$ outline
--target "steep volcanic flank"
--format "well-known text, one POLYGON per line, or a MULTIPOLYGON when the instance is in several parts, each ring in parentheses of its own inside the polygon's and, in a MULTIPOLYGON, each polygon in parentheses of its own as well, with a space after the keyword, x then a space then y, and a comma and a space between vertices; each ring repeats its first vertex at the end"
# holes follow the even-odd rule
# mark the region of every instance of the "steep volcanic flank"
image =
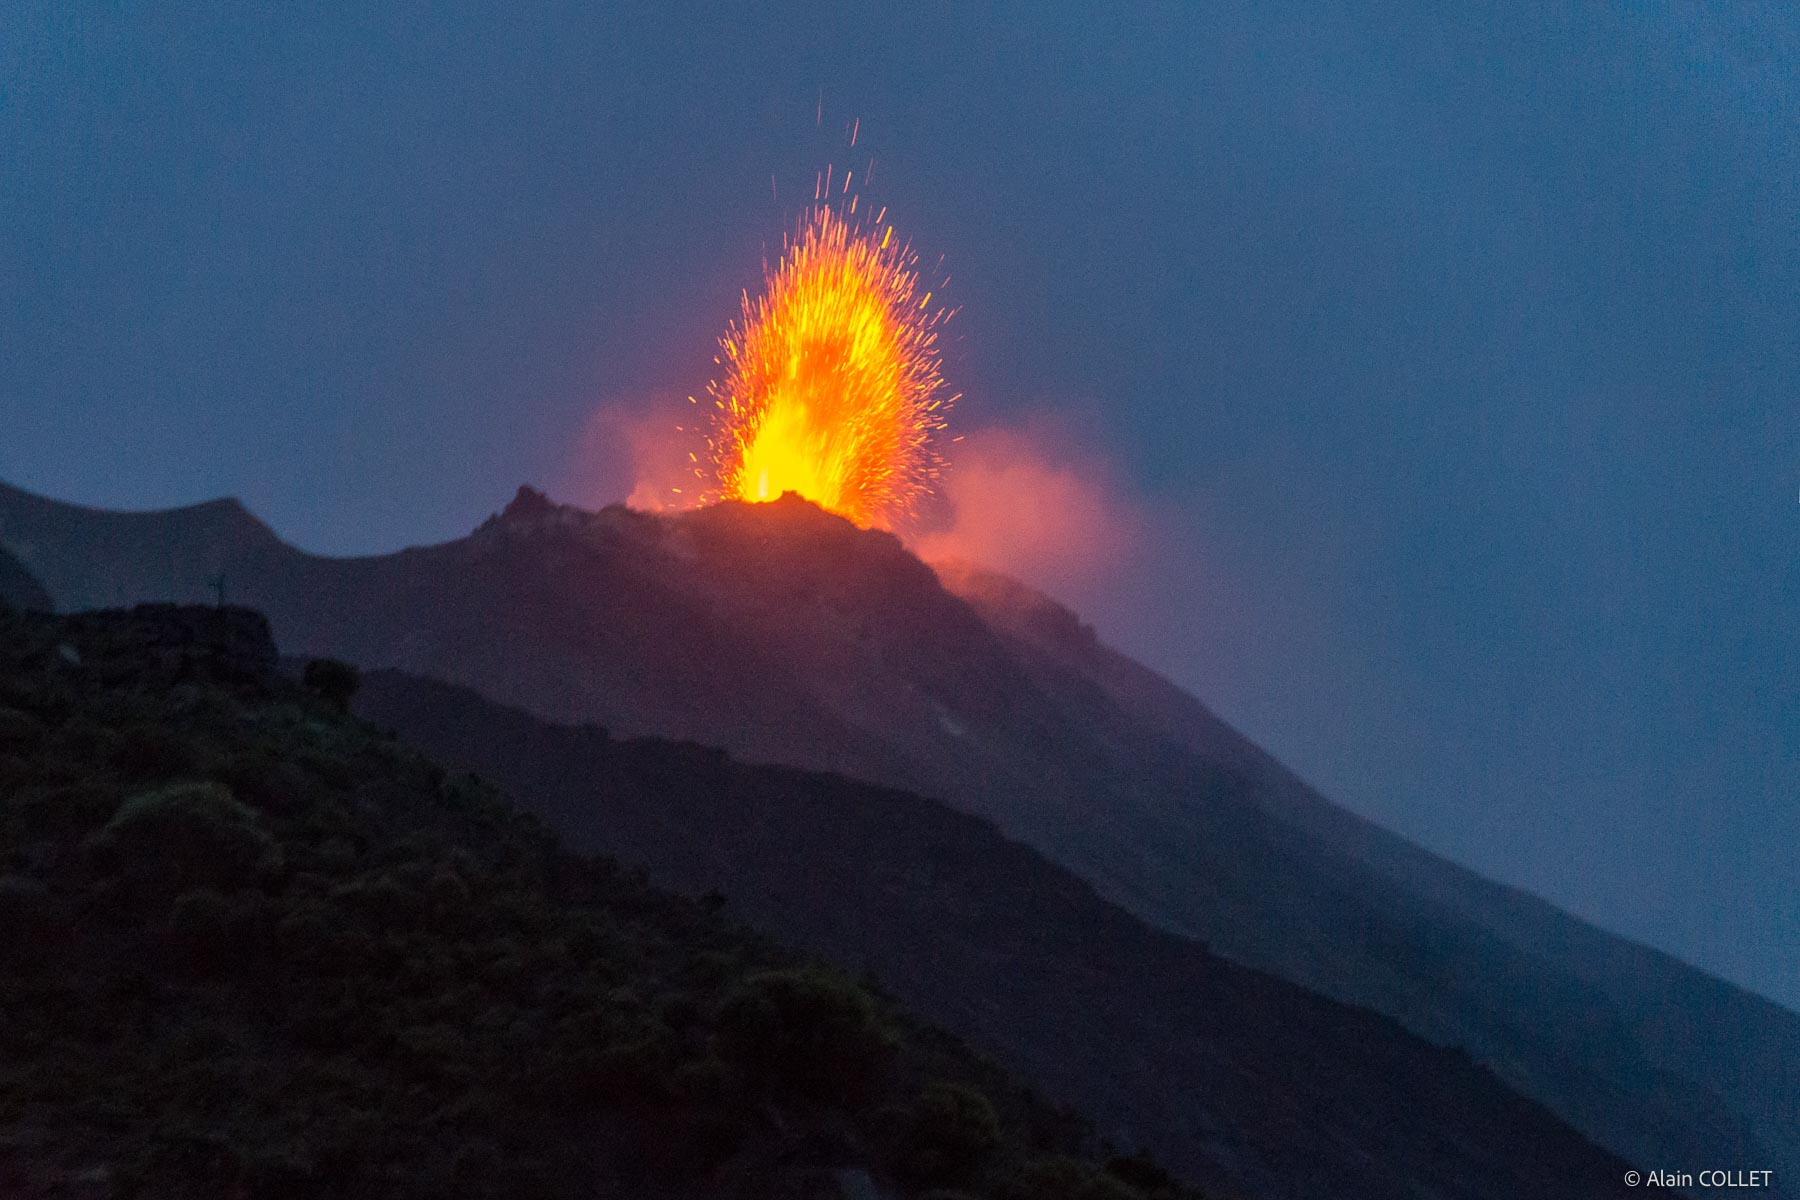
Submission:
POLYGON ((1088 885, 981 821, 916 796, 830 775, 734 763, 713 749, 548 724, 463 689, 387 671, 367 676, 357 710, 442 760, 497 782, 577 845, 646 867, 655 882, 695 895, 723 894, 731 914, 882 981, 904 1002, 959 1033, 1061 1101, 1092 1117, 1119 1145, 1141 1145, 1215 1195, 1278 1198, 1625 1196, 1625 1167, 1456 1052, 1430 1046, 1383 1018, 1218 958, 1190 939, 1155 929, 1099 898, 1088 885))
POLYGON ((0 488, 0 534, 65 609, 143 599, 208 600, 221 573, 229 599, 265 610, 287 654, 329 654, 460 683, 549 719, 703 741, 749 759, 832 770, 922 792, 991 819, 1153 924, 1201 938, 1227 956, 1390 1015, 1433 1042, 1459 1047, 1623 1157, 1648 1164, 1727 1161, 1800 1179, 1800 1019, 1776 1006, 1449 865, 1329 804, 1171 685, 1099 644, 1069 614, 1011 582, 947 567, 941 580, 889 535, 864 531, 792 498, 765 505, 726 504, 670 517, 559 508, 528 492, 465 540, 365 560, 323 560, 289 549, 234 503, 146 515, 98 514, 0 488))

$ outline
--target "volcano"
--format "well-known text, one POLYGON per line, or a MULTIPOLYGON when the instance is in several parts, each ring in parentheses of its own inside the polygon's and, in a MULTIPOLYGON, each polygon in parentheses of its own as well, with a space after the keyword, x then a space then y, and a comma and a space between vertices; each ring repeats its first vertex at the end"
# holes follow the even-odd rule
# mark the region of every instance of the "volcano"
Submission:
MULTIPOLYGON (((990 823, 1145 928, 1389 1021, 1379 1028, 1461 1052, 1616 1155, 1643 1165, 1726 1161, 1774 1169, 1775 1193, 1800 1170, 1800 1016, 1455 866, 1333 805, 1175 686, 1106 646, 1074 615, 1026 586, 966 564, 932 569, 889 534, 860 528, 795 497, 652 516, 618 507, 587 513, 527 490, 465 539, 368 559, 326 559, 296 551, 232 500, 161 513, 107 514, 0 487, 0 537, 62 609, 218 598, 263 609, 287 655, 325 655, 464 687, 541 722, 702 743, 747 761, 836 773, 937 800, 990 823)), ((1132 1096, 1109 1109, 1174 1160, 1186 1101, 1182 1079, 1158 1071, 1169 1026, 1144 1026, 1123 1044, 1141 1062, 1132 1096)), ((544 806, 575 833, 582 814, 565 796, 544 806)), ((1425 1119, 1401 1097, 1388 1098, 1395 1119, 1425 1119)), ((1196 1162, 1210 1153, 1199 1131, 1185 1149, 1196 1162)), ((401 726, 408 705, 390 705, 379 718, 401 726)), ((488 747, 498 764, 524 750, 488 747)))

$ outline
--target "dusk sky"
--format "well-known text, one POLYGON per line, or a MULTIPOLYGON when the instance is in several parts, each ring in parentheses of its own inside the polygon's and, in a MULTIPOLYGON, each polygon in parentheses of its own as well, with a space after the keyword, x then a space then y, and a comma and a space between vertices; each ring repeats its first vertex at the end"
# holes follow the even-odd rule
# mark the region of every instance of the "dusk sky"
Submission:
POLYGON ((946 376, 960 392, 949 496, 1074 526, 1067 554, 1005 562, 1077 606, 1106 636, 1183 683, 1337 800, 1475 868, 1800 1007, 1800 94, 1800 18, 1779 5, 1371 6, 1355 15, 1313 4, 759 7, 723 14, 668 5, 134 6, 25 0, 0 11, 0 479, 66 500, 134 509, 236 495, 291 542, 321 553, 370 553, 462 535, 528 481, 584 505, 624 498, 633 482, 621 431, 656 426, 708 383, 716 340, 827 163, 876 166, 865 191, 951 280, 946 376))

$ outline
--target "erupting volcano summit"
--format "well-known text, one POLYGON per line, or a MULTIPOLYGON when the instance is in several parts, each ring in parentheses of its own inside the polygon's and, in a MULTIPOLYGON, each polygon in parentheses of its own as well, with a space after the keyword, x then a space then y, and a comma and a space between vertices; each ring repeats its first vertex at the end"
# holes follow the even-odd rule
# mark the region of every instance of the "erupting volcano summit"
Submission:
POLYGON ((759 298, 744 294, 742 318, 720 339, 722 376, 708 387, 716 409, 707 457, 700 470, 708 499, 772 500, 791 490, 863 526, 888 527, 905 517, 939 471, 934 441, 956 396, 944 394, 936 335, 951 311, 933 307, 931 291, 921 292, 915 255, 908 244, 898 243, 882 209, 866 230, 854 221, 856 196, 841 213, 826 203, 814 208, 785 247, 759 298))

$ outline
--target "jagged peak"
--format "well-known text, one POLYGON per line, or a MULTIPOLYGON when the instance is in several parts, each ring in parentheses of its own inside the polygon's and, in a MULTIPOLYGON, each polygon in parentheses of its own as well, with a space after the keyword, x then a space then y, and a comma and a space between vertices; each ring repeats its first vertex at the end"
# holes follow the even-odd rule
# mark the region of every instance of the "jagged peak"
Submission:
POLYGON ((521 485, 513 498, 498 517, 503 521, 528 521, 552 515, 561 507, 554 502, 543 492, 528 485, 521 485))
POLYGON ((655 542, 661 538, 662 526, 659 514, 641 512, 615 503, 596 511, 556 501, 539 489, 527 484, 520 486, 506 506, 483 521, 470 535, 477 544, 500 540, 529 539, 545 535, 562 535, 601 541, 655 542))
POLYGON ((499 529, 514 531, 535 529, 550 523, 567 523, 577 517, 590 517, 594 514, 554 501, 544 492, 528 484, 522 484, 504 508, 488 517, 475 532, 480 533, 499 529))

